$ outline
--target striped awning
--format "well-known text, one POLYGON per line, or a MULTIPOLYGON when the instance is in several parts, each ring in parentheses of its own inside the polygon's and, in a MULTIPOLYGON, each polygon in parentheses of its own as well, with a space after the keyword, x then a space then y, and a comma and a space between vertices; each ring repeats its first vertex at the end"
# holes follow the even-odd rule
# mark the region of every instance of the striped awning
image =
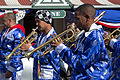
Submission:
POLYGON ((31 6, 32 2, 29 0, 0 0, 0 8, 31 8, 31 6))
POLYGON ((94 5, 95 8, 120 8, 120 0, 70 0, 72 4, 73 4, 75 8, 82 4, 86 3, 94 5))

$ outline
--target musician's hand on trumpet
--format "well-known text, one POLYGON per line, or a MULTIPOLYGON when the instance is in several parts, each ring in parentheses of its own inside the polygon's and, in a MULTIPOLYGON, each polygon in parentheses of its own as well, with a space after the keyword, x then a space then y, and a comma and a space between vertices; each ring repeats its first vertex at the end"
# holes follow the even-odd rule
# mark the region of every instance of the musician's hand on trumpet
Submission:
MULTIPOLYGON (((28 40, 26 40, 26 44, 25 42, 21 47, 21 51, 28 51, 31 46, 32 46, 30 41, 28 40)), ((24 37, 20 40, 21 44, 22 42, 25 38, 24 37)))
MULTIPOLYGON (((59 36, 56 40, 55 38, 51 43, 51 46, 54 47, 54 48, 63 43, 63 41, 59 36)), ((56 35, 57 36, 58 35, 54 34, 55 35, 54 37, 51 33, 51 35, 54 39, 56 35)), ((52 39, 52 38, 51 37, 51 39, 52 39)))

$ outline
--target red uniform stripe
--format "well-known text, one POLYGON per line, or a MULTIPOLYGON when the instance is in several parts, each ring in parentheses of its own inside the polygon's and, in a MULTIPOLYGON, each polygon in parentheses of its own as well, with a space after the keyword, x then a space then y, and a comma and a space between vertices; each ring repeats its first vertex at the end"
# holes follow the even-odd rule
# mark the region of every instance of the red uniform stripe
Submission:
POLYGON ((98 5, 102 5, 99 3, 95 0, 79 0, 86 4, 98 5))
POLYGON ((29 5, 33 3, 29 0, 18 0, 18 2, 22 5, 29 5))

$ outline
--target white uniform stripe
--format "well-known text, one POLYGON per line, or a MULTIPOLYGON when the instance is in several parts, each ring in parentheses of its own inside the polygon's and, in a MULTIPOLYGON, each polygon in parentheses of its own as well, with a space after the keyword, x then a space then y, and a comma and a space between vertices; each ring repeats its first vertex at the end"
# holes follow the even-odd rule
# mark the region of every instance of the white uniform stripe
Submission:
POLYGON ((10 6, 14 6, 12 5, 16 6, 20 6, 21 4, 17 1, 19 0, 13 0, 15 1, 11 0, 4 0, 7 5, 10 6))
POLYGON ((107 0, 96 0, 96 1, 101 4, 112 5, 116 5, 107 0))

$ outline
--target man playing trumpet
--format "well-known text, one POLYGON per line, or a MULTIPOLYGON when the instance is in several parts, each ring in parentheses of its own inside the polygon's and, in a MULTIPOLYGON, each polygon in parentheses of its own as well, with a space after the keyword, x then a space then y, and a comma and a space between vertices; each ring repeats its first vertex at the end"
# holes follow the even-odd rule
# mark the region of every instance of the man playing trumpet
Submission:
MULTIPOLYGON (((32 56, 34 57, 34 61, 33 76, 33 80, 47 80, 51 79, 56 80, 60 78, 59 71, 60 73, 60 59, 59 55, 54 52, 56 51, 51 51, 47 54, 45 56, 39 57, 39 54, 41 55, 43 51, 44 51, 49 47, 51 46, 49 45, 47 46, 42 49, 40 50, 42 51, 38 51, 38 54, 36 51, 32 56)), ((21 47, 21 50, 24 51, 31 51, 36 48, 38 47, 52 38, 53 37, 49 34, 53 34, 54 35, 56 33, 53 27, 51 27, 52 21, 52 16, 50 12, 46 10, 38 10, 36 13, 35 17, 36 25, 37 26, 39 31, 40 31, 40 34, 39 34, 35 44, 34 43, 33 47, 29 41, 28 42, 27 44, 23 44, 21 47)))
POLYGON ((111 67, 109 59, 105 46, 103 38, 101 34, 102 33, 101 31, 103 30, 98 30, 97 26, 98 25, 94 24, 94 19, 96 12, 95 8, 92 5, 88 4, 83 4, 76 9, 75 14, 75 23, 76 25, 80 30, 81 28, 86 31, 80 35, 77 40, 77 43, 76 48, 73 52, 75 53, 72 53, 72 52, 68 47, 63 44, 62 40, 52 42, 52 46, 56 47, 55 50, 56 52, 60 54, 64 61, 72 67, 72 71, 71 80, 105 80, 109 79, 109 78, 111 74, 111 67))

